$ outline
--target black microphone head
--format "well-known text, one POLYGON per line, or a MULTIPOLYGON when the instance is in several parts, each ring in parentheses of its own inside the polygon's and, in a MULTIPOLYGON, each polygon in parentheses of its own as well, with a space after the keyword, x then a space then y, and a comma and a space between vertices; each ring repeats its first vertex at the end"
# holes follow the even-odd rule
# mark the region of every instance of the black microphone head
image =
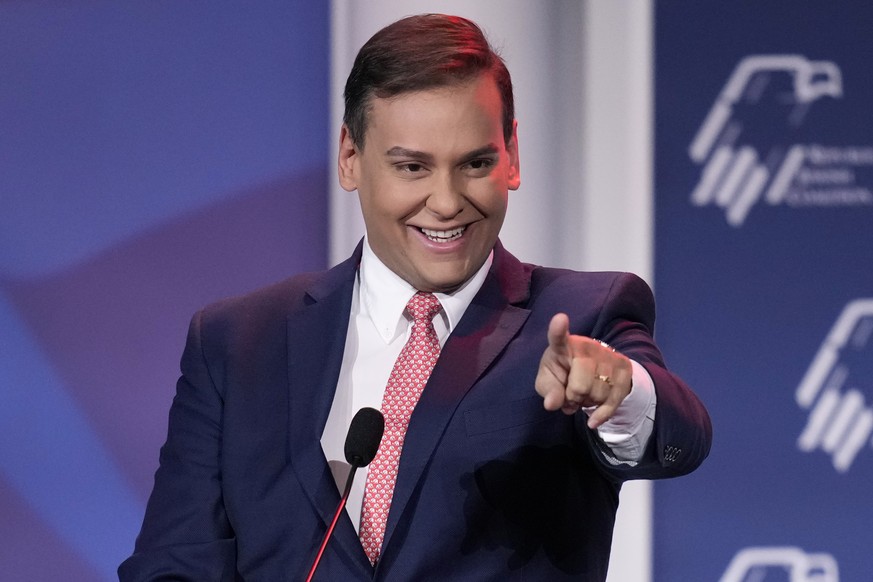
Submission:
POLYGON ((365 407, 358 411, 351 422, 345 443, 344 451, 347 462, 356 467, 363 467, 369 464, 376 455, 384 430, 384 418, 381 412, 372 408, 365 407))

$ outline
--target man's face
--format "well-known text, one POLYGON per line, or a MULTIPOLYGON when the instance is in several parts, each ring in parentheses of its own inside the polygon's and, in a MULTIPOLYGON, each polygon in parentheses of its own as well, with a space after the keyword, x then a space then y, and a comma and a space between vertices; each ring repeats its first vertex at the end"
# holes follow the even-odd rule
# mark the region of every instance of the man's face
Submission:
POLYGON ((464 84, 406 93, 388 99, 376 98, 371 99, 364 148, 355 147, 345 127, 341 134, 339 160, 340 183, 348 192, 357 188, 370 245, 378 257, 393 271, 421 291, 451 292, 468 280, 482 265, 495 244, 505 216, 508 191, 517 189, 520 183, 517 143, 514 127, 512 139, 506 144, 503 136, 501 99, 496 84, 490 75, 483 75, 464 84))

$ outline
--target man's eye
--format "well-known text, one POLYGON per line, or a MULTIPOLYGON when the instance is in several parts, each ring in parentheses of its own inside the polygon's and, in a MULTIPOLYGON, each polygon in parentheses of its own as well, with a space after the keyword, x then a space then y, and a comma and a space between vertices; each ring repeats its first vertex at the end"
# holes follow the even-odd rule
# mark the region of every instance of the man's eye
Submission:
POLYGON ((424 170, 423 165, 416 163, 403 163, 401 164, 397 164, 396 167, 399 171, 407 173, 418 173, 424 170))
POLYGON ((487 169, 491 168, 494 164, 494 160, 488 158, 479 159, 473 160, 468 163, 468 167, 474 170, 480 170, 487 169))

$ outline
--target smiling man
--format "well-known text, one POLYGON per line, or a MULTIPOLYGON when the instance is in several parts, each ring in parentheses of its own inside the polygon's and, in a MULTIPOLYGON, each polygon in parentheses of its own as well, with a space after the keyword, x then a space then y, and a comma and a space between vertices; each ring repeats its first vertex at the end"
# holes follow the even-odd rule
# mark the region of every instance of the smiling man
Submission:
POLYGON ((444 87, 408 92, 389 98, 375 98, 368 103, 366 143, 356 143, 347 125, 342 128, 339 158, 340 183, 347 190, 358 190, 370 247, 382 263, 419 291, 450 293, 456 290, 482 266, 494 247, 506 213, 508 190, 516 190, 520 182, 517 140, 513 124, 510 137, 504 140, 501 97, 492 75, 481 75, 444 87))
POLYGON ((386 430, 372 464, 360 473, 314 578, 326 580, 605 580, 619 490, 625 479, 674 477, 695 469, 708 454, 712 432, 707 412, 688 387, 667 370, 653 339, 654 305, 650 290, 637 276, 620 273, 581 273, 520 263, 498 243, 510 192, 520 185, 519 154, 510 75, 475 23, 455 16, 423 15, 403 19, 378 32, 360 51, 346 85, 344 122, 339 141, 338 172, 341 186, 359 194, 367 235, 349 260, 326 272, 296 276, 266 289, 205 308, 192 321, 160 466, 134 555, 119 568, 121 580, 303 580, 338 503, 348 469, 343 452, 345 434, 355 412, 366 405, 383 410, 386 430))

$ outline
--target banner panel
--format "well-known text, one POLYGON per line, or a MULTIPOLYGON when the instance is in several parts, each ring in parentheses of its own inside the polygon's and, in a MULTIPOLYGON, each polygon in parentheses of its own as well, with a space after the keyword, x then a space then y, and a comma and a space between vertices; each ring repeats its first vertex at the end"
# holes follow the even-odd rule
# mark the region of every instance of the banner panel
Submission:
POLYGON ((869 490, 873 477, 873 103, 871 66, 873 15, 868 2, 658 2, 656 6, 656 235, 655 286, 661 314, 657 335, 672 367, 692 384, 712 411, 715 441, 710 459, 692 477, 655 486, 655 580, 748 581, 870 579, 873 565, 869 531, 873 516, 869 490))
POLYGON ((85 582, 117 580, 116 567, 133 552, 164 439, 188 323, 197 309, 220 298, 241 293, 303 271, 327 266, 327 195, 332 142, 328 141, 329 4, 270 0, 254 3, 205 0, 182 2, 38 1, 0 3, 0 402, 0 580, 85 582))

